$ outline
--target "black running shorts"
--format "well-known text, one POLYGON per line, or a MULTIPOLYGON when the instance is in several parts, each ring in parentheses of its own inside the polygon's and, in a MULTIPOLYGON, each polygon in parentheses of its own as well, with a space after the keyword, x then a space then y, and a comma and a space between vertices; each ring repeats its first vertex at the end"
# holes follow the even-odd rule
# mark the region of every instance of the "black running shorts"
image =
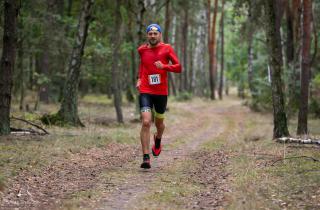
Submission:
POLYGON ((154 107, 155 113, 155 117, 162 119, 164 118, 164 113, 166 109, 167 101, 167 95, 155 95, 151 94, 141 93, 139 97, 140 108, 141 112, 151 112, 151 111, 154 107))

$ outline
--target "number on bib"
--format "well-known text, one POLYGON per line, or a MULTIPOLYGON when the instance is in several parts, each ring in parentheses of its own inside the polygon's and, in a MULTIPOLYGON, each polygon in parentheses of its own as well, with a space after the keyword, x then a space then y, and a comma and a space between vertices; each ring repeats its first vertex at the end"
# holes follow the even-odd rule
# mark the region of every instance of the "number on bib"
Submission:
POLYGON ((160 74, 152 74, 154 75, 149 75, 149 84, 152 85, 160 84, 161 82, 160 78, 160 74))

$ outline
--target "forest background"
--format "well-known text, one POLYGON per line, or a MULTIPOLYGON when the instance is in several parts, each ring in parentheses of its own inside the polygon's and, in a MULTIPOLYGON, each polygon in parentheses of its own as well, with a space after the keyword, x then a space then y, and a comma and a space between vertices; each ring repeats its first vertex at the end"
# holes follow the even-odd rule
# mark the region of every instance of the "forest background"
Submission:
MULTIPOLYGON (((137 47, 145 42, 145 29, 148 24, 155 22, 163 27, 163 39, 172 45, 179 57, 183 67, 183 73, 179 75, 169 74, 170 95, 183 100, 196 96, 214 99, 223 97, 223 93, 228 94, 229 87, 237 87, 238 97, 247 98, 248 105, 255 111, 274 111, 274 137, 287 136, 285 114, 289 117, 299 113, 297 134, 307 134, 307 114, 320 117, 319 92, 320 84, 318 42, 318 23, 320 18, 316 15, 320 8, 320 2, 288 0, 276 1, 272 3, 270 8, 262 1, 231 0, 227 1, 186 1, 172 0, 154 1, 150 0, 92 1, 57 0, 35 1, 18 1, 14 6, 16 19, 14 44, 16 51, 12 60, 15 70, 9 74, 3 73, 1 77, 3 86, 8 86, 14 102, 19 103, 19 109, 30 112, 38 110, 41 103, 61 103, 60 109, 56 115, 47 115, 42 118, 42 122, 54 124, 58 121, 75 125, 83 125, 78 117, 77 105, 78 101, 78 94, 83 97, 89 94, 103 94, 113 99, 118 123, 124 122, 121 108, 123 99, 133 104, 137 98, 135 86, 139 62, 137 47)), ((1 95, 5 104, 2 113, 7 113, 10 106, 3 89, 1 95)), ((10 13, 5 13, 6 3, 1 6, 1 20, 3 24, 10 13)), ((1 127, 2 133, 8 132, 8 116, 1 115, 5 122, 1 127)), ((6 49, 4 45, 10 42, 3 42, 0 49, 6 49)), ((2 35, 6 27, 1 27, 0 31, 2 35)), ((3 65, 2 72, 6 71, 3 65)))
POLYGON ((116 209, 123 209, 124 200, 132 198, 132 192, 140 193, 136 199, 140 206, 182 209, 195 207, 203 208, 212 207, 213 200, 218 206, 223 206, 222 201, 226 199, 231 210, 240 206, 244 209, 273 208, 319 208, 319 145, 303 145, 278 144, 270 140, 295 136, 307 143, 319 144, 320 92, 319 25, 320 2, 308 0, 201 0, 197 1, 175 0, 0 0, 0 48, 1 52, 0 83, 0 208, 33 206, 39 208, 55 204, 66 208, 70 205, 75 209, 84 206, 112 206, 116 209), (145 42, 145 28, 151 23, 159 23, 163 29, 163 41, 172 45, 180 60, 184 71, 180 74, 169 74, 169 105, 166 117, 165 149, 155 170, 162 170, 154 177, 152 170, 148 178, 152 186, 161 185, 161 190, 148 188, 137 169, 141 159, 139 144, 140 121, 137 106, 138 93, 135 87, 139 65, 138 47, 145 42), (110 199, 107 204, 99 199, 110 199))

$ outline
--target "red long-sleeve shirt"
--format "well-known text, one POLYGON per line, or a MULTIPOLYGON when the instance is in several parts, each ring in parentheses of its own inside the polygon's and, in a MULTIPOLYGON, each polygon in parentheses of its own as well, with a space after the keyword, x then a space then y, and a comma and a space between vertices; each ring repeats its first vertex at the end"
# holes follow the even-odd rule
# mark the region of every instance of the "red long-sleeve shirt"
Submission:
POLYGON ((140 57, 139 78, 141 82, 139 89, 140 93, 146 93, 158 95, 168 95, 168 86, 167 71, 171 72, 180 73, 182 69, 179 61, 171 45, 160 42, 156 47, 151 48, 146 44, 139 46, 138 50, 140 57), (164 65, 163 69, 158 69, 155 64, 153 64, 157 61, 161 61, 164 65), (168 64, 170 60, 171 64, 168 64))

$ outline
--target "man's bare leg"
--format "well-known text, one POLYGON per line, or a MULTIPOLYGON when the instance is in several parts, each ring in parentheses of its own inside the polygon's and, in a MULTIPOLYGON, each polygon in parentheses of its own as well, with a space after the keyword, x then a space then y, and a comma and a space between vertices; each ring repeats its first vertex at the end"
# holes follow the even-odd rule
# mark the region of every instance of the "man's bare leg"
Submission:
POLYGON ((149 148, 150 146, 150 130, 152 122, 151 119, 152 119, 152 115, 151 112, 141 112, 142 120, 142 125, 140 135, 141 142, 143 155, 144 154, 149 154, 150 152, 149 148))
POLYGON ((163 118, 159 118, 155 117, 155 125, 157 130, 156 137, 157 139, 161 139, 165 128, 164 120, 163 118))

